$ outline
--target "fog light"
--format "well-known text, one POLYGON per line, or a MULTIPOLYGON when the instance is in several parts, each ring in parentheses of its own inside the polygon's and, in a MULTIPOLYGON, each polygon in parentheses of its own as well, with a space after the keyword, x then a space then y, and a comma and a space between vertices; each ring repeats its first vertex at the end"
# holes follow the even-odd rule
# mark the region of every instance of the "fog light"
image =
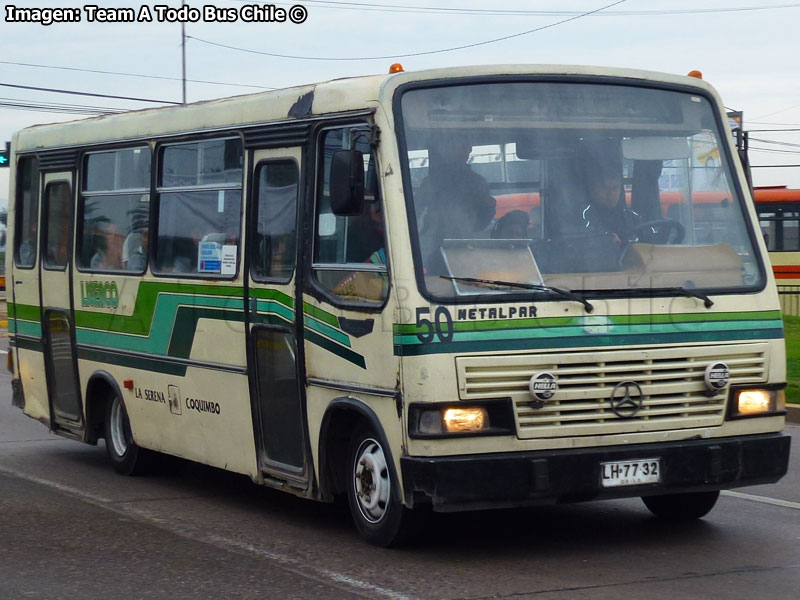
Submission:
POLYGON ((453 433, 474 432, 489 428, 489 419, 487 410, 483 407, 471 407, 469 408, 449 408, 444 411, 443 416, 443 422, 446 431, 453 433))
POLYGON ((762 413, 771 412, 776 410, 776 391, 757 389, 746 389, 736 391, 735 410, 736 414, 742 416, 756 415, 762 413))

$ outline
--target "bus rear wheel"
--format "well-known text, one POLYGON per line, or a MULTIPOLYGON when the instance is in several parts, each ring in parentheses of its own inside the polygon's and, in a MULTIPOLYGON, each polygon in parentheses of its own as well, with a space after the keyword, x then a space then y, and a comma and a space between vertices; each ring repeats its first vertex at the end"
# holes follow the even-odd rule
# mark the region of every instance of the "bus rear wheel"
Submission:
POLYGON ((422 515, 403 506, 396 496, 395 490, 396 480, 389 456, 378 436, 369 427, 359 427, 351 438, 348 455, 348 474, 347 489, 348 503, 354 524, 360 535, 371 543, 383 547, 398 546, 411 542, 420 533, 422 522, 422 515))
POLYGON ((151 457, 150 452, 137 446, 133 440, 129 421, 125 407, 119 395, 115 393, 107 404, 105 422, 105 435, 106 449, 114 470, 123 475, 138 475, 143 474, 147 471, 151 457))
POLYGON ((706 515, 715 505, 719 496, 719 490, 709 492, 700 492, 650 496, 642 497, 643 502, 652 513, 660 518, 677 521, 685 521, 698 519, 706 515))

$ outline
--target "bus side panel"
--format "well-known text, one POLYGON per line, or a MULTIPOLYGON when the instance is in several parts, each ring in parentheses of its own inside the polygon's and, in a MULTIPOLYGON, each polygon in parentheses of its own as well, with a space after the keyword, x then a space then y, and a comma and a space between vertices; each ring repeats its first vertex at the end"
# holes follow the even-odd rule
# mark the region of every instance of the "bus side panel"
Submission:
POLYGON ((81 388, 86 391, 93 375, 102 370, 110 374, 122 392, 135 442, 143 447, 252 476, 257 473, 245 356, 242 287, 211 285, 201 281, 171 280, 82 273, 77 273, 74 288, 76 312, 76 332, 80 361, 81 388))

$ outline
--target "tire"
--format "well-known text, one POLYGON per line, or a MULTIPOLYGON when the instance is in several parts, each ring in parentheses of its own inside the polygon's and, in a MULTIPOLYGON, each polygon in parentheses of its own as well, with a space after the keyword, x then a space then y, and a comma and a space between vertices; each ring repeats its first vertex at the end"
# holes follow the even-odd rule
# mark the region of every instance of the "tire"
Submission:
POLYGON ((391 456, 378 436, 370 428, 362 426, 356 429, 351 439, 348 452, 347 483, 348 504, 355 527, 360 535, 369 542, 378 546, 387 547, 404 545, 414 540, 422 529, 423 517, 420 511, 413 511, 403 506, 399 500, 397 482, 391 462, 391 456))
POLYGON ((719 490, 709 492, 700 492, 642 497, 643 502, 652 513, 660 518, 676 521, 685 521, 698 519, 706 515, 715 505, 719 496, 719 490))
POLYGON ((131 476, 145 474, 149 469, 151 463, 152 453, 137 446, 133 440, 128 417, 124 404, 118 394, 113 394, 106 406, 105 427, 105 440, 107 453, 115 470, 122 475, 131 476))

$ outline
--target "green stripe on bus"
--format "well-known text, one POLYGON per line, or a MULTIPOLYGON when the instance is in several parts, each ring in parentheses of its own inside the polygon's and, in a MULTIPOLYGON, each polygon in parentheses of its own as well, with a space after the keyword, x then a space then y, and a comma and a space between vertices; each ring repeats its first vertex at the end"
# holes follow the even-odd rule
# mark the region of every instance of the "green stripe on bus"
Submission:
POLYGON ((303 307, 304 314, 311 316, 335 328, 339 329, 339 324, 338 317, 308 303, 304 302, 303 307))
POLYGON ((329 326, 309 316, 308 318, 304 319, 304 326, 328 337, 341 344, 347 347, 351 347, 350 337, 339 330, 329 326))
POLYGON ((395 343, 394 352, 396 356, 417 356, 446 353, 491 352, 521 350, 615 346, 627 346, 705 342, 736 341, 748 341, 764 339, 783 339, 783 328, 773 329, 750 329, 738 331, 724 330, 687 333, 624 335, 584 335, 576 337, 507 339, 491 339, 478 342, 472 341, 408 345, 395 343))
POLYGON ((24 320, 40 322, 41 320, 41 308, 37 305, 27 305, 23 304, 7 303, 7 312, 9 319, 24 319, 24 320))
MULTIPOLYGON (((782 320, 749 320, 743 321, 690 322, 666 324, 618 325, 605 325, 593 326, 599 331, 589 332, 582 326, 543 327, 523 329, 485 331, 454 331, 453 342, 502 340, 511 339, 542 338, 550 339, 565 337, 584 337, 605 336, 616 337, 622 335, 659 335, 679 333, 691 333, 721 331, 737 331, 758 328, 782 328, 782 320)), ((394 335, 394 343, 402 345, 418 345, 424 343, 415 335, 394 335)))
POLYGON ((366 369, 366 362, 364 357, 351 350, 347 349, 305 327, 304 332, 306 340, 331 352, 363 369, 366 369))
POLYGON ((41 323, 37 322, 24 321, 19 319, 14 319, 8 321, 8 330, 9 334, 18 334, 38 338, 42 338, 42 328, 41 323))
POLYGON ((144 356, 135 356, 117 353, 105 350, 78 347, 78 358, 86 360, 147 371, 176 376, 184 377, 188 366, 185 364, 152 358, 144 356))
POLYGON ((135 335, 146 335, 152 330, 157 309, 164 299, 176 295, 184 299, 184 303, 190 305, 198 304, 197 300, 202 300, 202 305, 206 305, 204 298, 215 297, 218 305, 229 302, 226 308, 233 309, 242 308, 243 288, 234 286, 222 286, 152 282, 140 282, 133 312, 130 316, 95 311, 75 310, 75 325, 79 328, 88 328, 135 335))
MULTIPOLYGON (((582 325, 587 319, 591 321, 597 319, 606 318, 611 325, 622 325, 721 321, 731 321, 761 319, 781 319, 781 311, 753 311, 751 312, 694 313, 660 314, 626 315, 559 317, 551 317, 520 319, 457 321, 453 323, 455 331, 508 329, 553 327, 571 325, 582 325)), ((407 334, 426 333, 428 328, 412 324, 394 324, 394 330, 395 334, 407 334)))

